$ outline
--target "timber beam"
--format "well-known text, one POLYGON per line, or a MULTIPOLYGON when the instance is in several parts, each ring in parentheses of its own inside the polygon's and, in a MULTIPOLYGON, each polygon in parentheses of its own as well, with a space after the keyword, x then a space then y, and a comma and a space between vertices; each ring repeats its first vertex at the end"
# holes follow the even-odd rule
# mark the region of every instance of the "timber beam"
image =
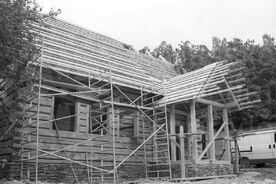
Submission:
POLYGON ((214 101, 201 98, 198 98, 194 100, 196 101, 196 102, 205 104, 210 105, 217 106, 215 107, 225 108, 226 106, 227 105, 214 101))

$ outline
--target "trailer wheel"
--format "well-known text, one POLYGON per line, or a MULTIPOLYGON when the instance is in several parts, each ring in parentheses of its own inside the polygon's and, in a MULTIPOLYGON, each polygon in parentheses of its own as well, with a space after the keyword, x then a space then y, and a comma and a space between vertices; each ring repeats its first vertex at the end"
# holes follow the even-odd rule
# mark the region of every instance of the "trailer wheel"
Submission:
POLYGON ((241 168, 246 168, 250 166, 250 163, 248 158, 244 157, 242 159, 241 157, 240 164, 241 168))

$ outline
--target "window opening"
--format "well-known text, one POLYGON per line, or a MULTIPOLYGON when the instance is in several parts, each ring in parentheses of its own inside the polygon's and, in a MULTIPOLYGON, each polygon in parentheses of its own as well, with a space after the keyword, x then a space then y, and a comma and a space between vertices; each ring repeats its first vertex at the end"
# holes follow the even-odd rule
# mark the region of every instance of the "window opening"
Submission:
MULTIPOLYGON (((73 99, 62 97, 55 96, 54 109, 54 119, 75 115, 75 100, 73 99)), ((66 131, 74 131, 75 129, 75 116, 66 118, 58 120, 57 119, 54 123, 53 121, 53 129, 56 130, 56 129, 66 131), (55 124, 56 121, 56 126, 55 124)))

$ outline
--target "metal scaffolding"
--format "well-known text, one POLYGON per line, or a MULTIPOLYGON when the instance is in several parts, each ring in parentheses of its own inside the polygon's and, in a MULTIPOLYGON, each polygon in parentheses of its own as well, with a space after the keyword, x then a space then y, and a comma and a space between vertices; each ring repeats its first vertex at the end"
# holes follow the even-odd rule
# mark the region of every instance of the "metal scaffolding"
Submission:
MULTIPOLYGON (((92 73, 87 73, 86 77, 88 80, 87 85, 66 73, 56 69, 52 66, 43 62, 43 43, 42 46, 42 55, 38 64, 40 68, 39 71, 39 80, 36 86, 37 96, 36 112, 30 116, 26 125, 24 122, 21 145, 21 177, 34 180, 37 184, 40 179, 39 170, 40 172, 40 157, 52 156, 65 161, 69 163, 75 180, 78 184, 82 179, 79 179, 73 164, 76 164, 87 168, 87 180, 92 183, 95 180, 103 182, 106 177, 113 178, 113 183, 117 183, 119 178, 118 174, 118 170, 129 158, 133 156, 145 164, 146 177, 165 178, 172 178, 169 148, 168 125, 166 104, 161 106, 155 106, 155 101, 165 97, 164 88, 160 86, 158 91, 144 91, 141 83, 141 95, 133 101, 121 88, 112 81, 112 69, 93 76, 92 73), (67 95, 89 101, 93 107, 86 112, 90 119, 89 131, 88 138, 69 146, 65 145, 60 131, 57 127, 57 121, 80 116, 81 112, 68 116, 60 117, 45 121, 40 121, 41 108, 41 97, 52 97, 67 95), (130 108, 135 110, 135 114, 142 120, 143 142, 134 149, 132 149, 123 142, 117 133, 120 129, 118 122, 115 122, 116 116, 120 114, 120 107, 130 108), (48 151, 40 148, 40 139, 41 125, 53 123, 56 128, 57 138, 62 148, 52 151, 48 151), (100 161, 100 166, 94 165, 93 156, 96 154, 101 155, 104 151, 104 143, 93 146, 93 141, 106 135, 112 136, 112 155, 113 165, 105 165, 103 157, 100 161), (86 163, 72 159, 66 151, 89 142, 90 148, 90 152, 86 152, 85 156, 86 163), (54 72, 58 75, 71 82, 50 81, 43 78, 43 71, 47 69, 54 72), (86 89, 85 91, 70 91, 44 84, 45 81, 56 84, 76 86, 80 86, 86 89), (124 149, 130 153, 120 161, 117 161, 116 146, 118 144, 122 145, 124 149), (126 99, 128 103, 115 101, 115 92, 126 99), (145 154, 143 158, 136 154, 137 150, 143 150, 145 154), (36 143, 33 149, 25 148, 28 144, 36 143), (94 146, 100 147, 100 151, 93 151, 94 146), (35 166, 35 171, 31 171, 31 166, 34 162, 35 166), (53 91, 53 93, 43 93, 43 90, 53 91), (65 157, 57 154, 62 152, 65 152, 65 157), (96 137, 91 135, 96 132, 100 132, 96 137), (36 115, 36 122, 31 120, 36 115), (95 130, 92 126, 92 121, 96 127, 95 130), (35 125, 35 130, 31 130, 35 125), (35 135, 35 141, 32 139, 35 135), (148 134, 144 133, 149 130, 148 134)), ((34 108, 32 99, 30 102, 30 108, 34 108)))

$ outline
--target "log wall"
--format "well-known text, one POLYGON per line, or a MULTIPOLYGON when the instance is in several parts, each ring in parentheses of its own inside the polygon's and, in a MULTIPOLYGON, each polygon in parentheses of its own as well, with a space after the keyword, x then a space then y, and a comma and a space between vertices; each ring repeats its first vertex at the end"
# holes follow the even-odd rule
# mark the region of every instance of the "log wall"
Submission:
MULTIPOLYGON (((54 119, 54 106, 55 96, 43 96, 40 98, 39 115, 39 143, 38 148, 48 152, 53 152, 73 145, 82 142, 82 143, 65 151, 60 151, 56 153, 59 157, 51 155, 45 155, 39 158, 39 180, 62 181, 63 175, 66 172, 70 174, 64 175, 64 181, 73 177, 72 170, 68 161, 62 158, 68 158, 72 160, 74 167, 80 178, 88 179, 87 167, 73 162, 80 162, 102 168, 112 170, 113 168, 113 147, 112 136, 106 132, 102 135, 89 133, 89 128, 90 118, 88 113, 91 109, 90 103, 83 100, 75 99, 75 111, 77 115, 75 119, 76 126, 74 131, 65 131, 59 130, 59 133, 54 129, 52 120, 54 119), (91 138, 91 141, 84 141, 91 138)), ((13 179, 27 178, 28 174, 30 179, 34 179, 36 147, 36 131, 38 100, 35 99, 25 105, 25 109, 27 112, 27 120, 22 123, 23 127, 17 127, 14 132, 13 136, 7 138, 1 142, 0 158, 5 157, 5 166, 3 170, 1 167, 1 178, 5 177, 9 179, 13 179), (29 159, 31 160, 21 162, 22 159, 29 159)), ((116 165, 122 161, 135 149, 143 142, 143 135, 148 136, 151 132, 151 123, 140 118, 141 114, 137 114, 137 110, 133 109, 131 111, 125 110, 122 114, 120 107, 116 107, 114 112, 118 112, 119 122, 115 123, 119 128, 119 133, 116 137, 115 149, 116 157, 116 165), (134 135, 134 125, 139 126, 138 135, 134 135)), ((140 176, 143 175, 144 169, 137 169, 137 164, 144 168, 144 147, 142 147, 132 156, 119 168, 119 172, 122 177, 130 178, 129 171, 133 169, 135 173, 141 172, 140 176)), ((41 95, 53 93, 47 90, 43 90, 41 95)), ((146 150, 151 153, 151 148, 149 145, 146 150)), ((99 172, 96 172, 97 177, 101 176, 99 172)), ((7 127, 1 127, 3 132, 7 127)))
MULTIPOLYGON (((74 161, 80 162, 84 164, 92 164, 93 166, 111 170, 113 169, 113 148, 112 137, 106 135, 102 136, 85 133, 81 133, 60 131, 60 140, 59 136, 55 130, 51 130, 41 129, 39 132, 39 148, 45 151, 52 152, 79 143, 88 139, 92 139, 92 141, 88 141, 66 150, 66 153, 63 151, 58 152, 57 155, 72 159, 74 161), (60 143, 62 138, 63 145, 60 143)), ((60 181, 61 178, 57 179, 58 172, 61 176, 66 170, 70 176, 65 176, 66 180, 73 177, 72 171, 69 166, 69 162, 63 159, 50 155, 46 155, 39 158, 39 164, 40 180, 60 181)), ((20 142, 22 138, 22 132, 27 133, 33 132, 35 128, 29 128, 24 130, 20 129, 16 129, 15 143, 13 143, 13 148, 20 150, 18 155, 22 155, 26 159, 35 156, 35 152, 36 142, 35 143, 36 136, 32 134, 29 139, 29 143, 25 143, 23 147, 23 152, 21 151, 22 145, 20 142)), ((115 159, 117 164, 127 157, 131 152, 124 146, 127 146, 130 150, 134 150, 142 141, 141 139, 126 137, 117 137, 122 142, 116 141, 116 147, 115 151, 116 155, 115 159)), ((143 162, 135 156, 131 156, 119 169, 122 174, 125 178, 130 168, 135 169, 137 165, 143 166, 143 162), (124 171, 124 167, 128 167, 128 169, 124 171)), ((9 177, 18 178, 21 168, 20 159, 10 162, 10 168, 13 172, 9 177)), ((80 178, 87 179, 87 167, 73 163, 74 167, 77 171, 80 178)), ((34 160, 30 160, 29 162, 24 162, 23 177, 27 175, 27 169, 34 175, 34 160)), ((144 152, 143 147, 135 153, 142 159, 144 158, 144 152)), ((100 172, 94 172, 99 178, 100 172)))

